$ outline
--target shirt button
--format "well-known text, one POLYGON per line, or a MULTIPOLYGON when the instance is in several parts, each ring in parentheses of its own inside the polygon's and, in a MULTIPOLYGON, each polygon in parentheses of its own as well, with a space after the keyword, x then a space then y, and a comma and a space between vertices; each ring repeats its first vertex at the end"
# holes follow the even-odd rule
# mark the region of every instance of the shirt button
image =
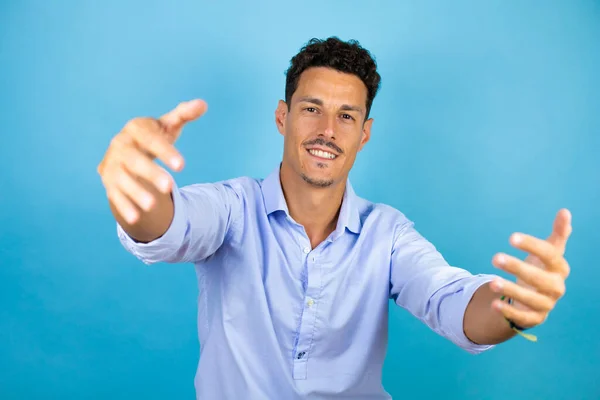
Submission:
POLYGON ((313 299, 309 299, 307 302, 307 305, 309 308, 313 306, 314 304, 315 303, 313 299))
POLYGON ((299 359, 303 358, 306 353, 305 352, 301 352, 297 354, 297 359, 299 359))
POLYGON ((310 253, 310 248, 308 247, 304 247, 303 252, 306 254, 310 253))

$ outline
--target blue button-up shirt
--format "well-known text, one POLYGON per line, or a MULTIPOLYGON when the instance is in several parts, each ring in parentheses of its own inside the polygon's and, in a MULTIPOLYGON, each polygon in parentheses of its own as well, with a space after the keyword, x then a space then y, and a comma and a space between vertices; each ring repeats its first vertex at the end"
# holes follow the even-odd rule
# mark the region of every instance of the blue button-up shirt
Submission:
POLYGON ((357 196, 348 181, 335 231, 313 250, 303 227, 290 217, 280 183, 278 166, 265 180, 245 177, 209 184, 195 184, 173 189, 174 218, 165 235, 150 243, 136 243, 117 225, 120 240, 127 249, 146 264, 186 262, 195 264, 199 289, 198 304, 198 327, 201 352, 195 379, 197 399, 273 399, 277 400, 350 398, 363 399, 391 399, 382 385, 382 372, 388 337, 388 308, 390 299, 426 324, 434 331, 471 353, 478 353, 492 347, 473 344, 463 333, 463 317, 467 305, 477 287, 493 279, 492 275, 473 275, 463 269, 450 266, 432 244, 418 233, 409 219, 392 207, 367 201, 357 196))

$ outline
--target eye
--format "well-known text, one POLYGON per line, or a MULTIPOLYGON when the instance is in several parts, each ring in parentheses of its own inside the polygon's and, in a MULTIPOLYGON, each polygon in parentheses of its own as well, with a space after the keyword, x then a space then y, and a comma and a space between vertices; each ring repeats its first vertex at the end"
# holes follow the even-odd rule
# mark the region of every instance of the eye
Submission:
POLYGON ((354 120, 354 119, 351 115, 347 114, 342 114, 342 118, 345 119, 350 120, 354 120))
POLYGON ((312 107, 308 107, 304 109, 310 113, 316 112, 317 111, 316 108, 312 107))

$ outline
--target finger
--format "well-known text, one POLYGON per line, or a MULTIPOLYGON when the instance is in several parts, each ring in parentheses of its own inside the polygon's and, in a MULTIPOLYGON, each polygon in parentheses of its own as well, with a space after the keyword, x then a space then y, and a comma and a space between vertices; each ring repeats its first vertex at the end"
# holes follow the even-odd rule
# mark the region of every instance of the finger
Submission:
POLYGON ((565 292, 565 286, 564 279, 557 273, 546 271, 523 261, 517 258, 504 254, 499 254, 493 258, 493 265, 513 275, 538 291, 551 297, 557 299, 563 296, 565 292))
POLYGON ((492 302, 492 307, 503 315, 507 319, 508 319, 517 325, 524 328, 530 328, 542 324, 546 319, 549 313, 530 310, 521 310, 498 299, 492 302))
POLYGON ((553 230, 551 234, 548 239, 549 242, 560 248, 562 253, 564 253, 566 246, 567 241, 570 236, 572 232, 572 228, 571 221, 572 217, 570 211, 567 209, 561 209, 557 214, 553 226, 553 230))
POLYGON ((134 224, 139 217, 139 213, 135 206, 126 195, 121 192, 117 187, 113 187, 109 189, 107 187, 107 196, 118 212, 125 220, 128 224, 134 224))
POLYGON ((517 301, 527 307, 535 311, 548 312, 553 309, 555 302, 553 299, 509 281, 499 278, 490 283, 490 288, 495 292, 504 295, 517 301))
POLYGON ((121 155, 124 167, 132 174, 149 182, 157 188, 161 193, 169 193, 171 189, 171 179, 169 174, 162 168, 151 160, 148 155, 136 148, 131 147, 123 148, 121 155))
POLYGON ((127 128, 127 132, 133 137, 136 146, 141 150, 160 160, 168 166, 176 171, 180 171, 183 167, 184 160, 182 156, 168 139, 162 123, 157 120, 149 119, 139 119, 131 122, 127 128))
POLYGON ((528 235, 520 233, 516 233, 511 236, 510 241, 513 246, 535 256, 543 263, 547 270, 559 273, 564 276, 568 275, 569 268, 567 263, 558 247, 547 241, 528 235))
POLYGON ((199 99, 180 103, 176 108, 160 117, 159 120, 166 126, 168 130, 180 130, 184 124, 192 121, 200 117, 206 112, 208 107, 206 102, 199 99))
MULTIPOLYGON (((110 162, 115 159, 114 154, 118 154, 122 152, 123 149, 132 146, 134 143, 133 135, 128 134, 123 131, 112 138, 108 150, 101 161, 97 168, 97 171, 103 178, 105 174, 105 170, 112 164, 114 164, 110 162)), ((131 121, 128 125, 132 125, 131 121)))
POLYGON ((134 203, 142 209, 148 211, 151 209, 155 202, 154 196, 143 187, 142 184, 132 177, 129 172, 122 167, 119 166, 115 172, 115 186, 119 191, 125 195, 134 203))

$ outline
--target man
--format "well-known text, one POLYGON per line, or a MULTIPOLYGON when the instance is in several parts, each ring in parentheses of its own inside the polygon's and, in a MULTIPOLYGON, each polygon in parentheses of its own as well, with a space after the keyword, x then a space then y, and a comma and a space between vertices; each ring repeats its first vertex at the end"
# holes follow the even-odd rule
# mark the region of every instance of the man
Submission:
POLYGON ((198 326, 201 351, 195 382, 198 399, 328 399, 333 398, 390 399, 380 382, 387 341, 388 301, 392 299, 441 335, 472 354, 482 352, 526 329, 541 324, 565 290, 565 280, 570 270, 563 253, 572 228, 568 210, 559 211, 551 234, 545 241, 521 233, 510 236, 512 245, 531 254, 524 262, 505 254, 496 254, 493 264, 517 277, 516 284, 492 275, 473 275, 463 269, 450 266, 431 244, 414 229, 412 221, 390 206, 368 202, 355 194, 347 178, 356 156, 369 140, 373 120, 368 116, 381 80, 371 55, 357 43, 330 38, 324 41, 313 39, 292 59, 286 80, 285 101, 280 101, 274 115, 277 128, 284 137, 283 160, 266 179, 238 178, 210 184, 197 184, 179 188, 170 175, 153 161, 156 157, 177 172, 183 168, 183 158, 173 145, 186 123, 199 118, 208 108, 202 100, 187 101, 160 118, 135 118, 114 138, 98 169, 104 183, 122 244, 143 262, 195 263, 199 286, 198 326))

